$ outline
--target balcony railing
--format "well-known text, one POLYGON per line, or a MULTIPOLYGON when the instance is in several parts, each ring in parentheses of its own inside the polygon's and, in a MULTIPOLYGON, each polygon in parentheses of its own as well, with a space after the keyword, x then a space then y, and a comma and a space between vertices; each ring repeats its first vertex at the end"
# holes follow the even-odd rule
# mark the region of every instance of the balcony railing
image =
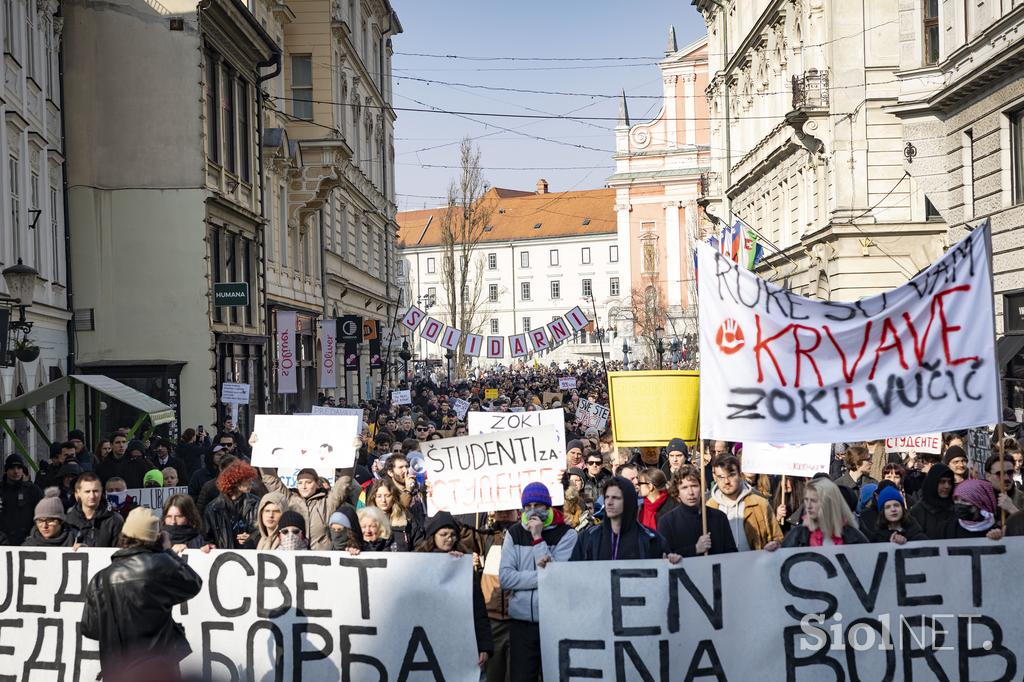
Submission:
POLYGON ((792 75, 792 105, 794 109, 809 108, 829 108, 829 79, 827 70, 810 69, 802 75, 792 75))

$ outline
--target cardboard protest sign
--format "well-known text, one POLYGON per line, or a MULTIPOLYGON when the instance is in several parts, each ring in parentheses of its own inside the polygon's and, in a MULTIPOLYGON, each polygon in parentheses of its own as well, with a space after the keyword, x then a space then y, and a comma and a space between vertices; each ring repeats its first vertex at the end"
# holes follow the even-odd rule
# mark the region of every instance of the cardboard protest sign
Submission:
POLYGON ((543 404, 551 404, 554 402, 562 402, 562 393, 558 392, 551 392, 545 391, 543 394, 543 404))
POLYGON ((459 420, 460 419, 465 419, 466 413, 469 411, 470 403, 462 398, 456 398, 452 403, 452 408, 459 420))
POLYGON ((355 464, 355 442, 359 429, 359 423, 353 415, 256 415, 254 430, 250 440, 252 447, 251 462, 253 466, 283 469, 299 469, 307 467, 320 469, 349 468, 355 464))
POLYGON ((311 406, 311 415, 348 415, 356 417, 358 421, 360 434, 364 431, 363 424, 363 410, 359 408, 342 408, 326 406, 311 406))
POLYGON ((175 495, 180 494, 188 495, 188 486, 177 486, 173 487, 141 488, 130 488, 125 491, 129 499, 139 506, 146 507, 153 510, 159 515, 165 502, 175 495))
POLYGON ((744 473, 750 473, 804 477, 811 477, 820 472, 828 473, 832 457, 831 443, 803 444, 776 444, 744 442, 742 452, 742 469, 744 473))
POLYGON ((411 404, 411 390, 397 390, 391 392, 391 402, 395 405, 406 405, 411 404))
POLYGON ((1017 573, 1024 558, 1024 543, 1014 537, 997 543, 983 538, 965 541, 935 541, 897 545, 885 543, 735 553, 688 559, 674 566, 663 560, 579 562, 554 562, 537 572, 539 615, 544 680, 569 680, 563 673, 572 669, 572 680, 763 680, 767 681, 872 680, 1007 680, 1019 677, 1024 644, 1019 612, 1024 590, 1017 573), (579 589, 584 585, 595 610, 591 617, 580 617, 579 589))
POLYGON ((560 390, 573 389, 577 387, 577 379, 574 377, 559 377, 558 382, 558 386, 560 390))
MULTIPOLYGON (((224 680, 403 680, 436 679, 466 682, 480 679, 473 625, 471 558, 419 553, 371 553, 355 556, 337 552, 187 551, 185 557, 204 583, 199 594, 171 613, 192 646, 192 654, 181 663, 185 679, 224 680)), ((18 584, 19 600, 5 600, 0 607, 3 629, 0 670, 17 680, 95 680, 99 671, 98 642, 81 636, 84 592, 90 578, 109 565, 114 549, 72 550, 4 548, 0 552, 0 581, 10 587, 18 584)))
POLYGON ((423 450, 427 478, 430 483, 427 501, 429 516, 445 510, 454 514, 507 510, 520 508, 522 489, 532 481, 541 481, 547 485, 554 505, 561 505, 564 498, 559 472, 564 466, 564 449, 559 444, 553 426, 540 426, 535 428, 510 430, 425 442, 423 450))
POLYGON ((582 428, 586 429, 591 428, 597 428, 600 432, 606 428, 608 418, 611 414, 609 409, 595 402, 591 402, 585 399, 581 398, 578 403, 576 413, 576 418, 582 428))
POLYGON ((697 372, 687 371, 660 371, 608 372, 609 402, 612 419, 612 432, 618 447, 664 447, 672 438, 681 438, 686 442, 696 441, 697 430, 699 380, 697 372))
POLYGON ((554 427, 561 454, 565 454, 565 434, 564 409, 553 409, 528 412, 469 412, 467 419, 467 430, 469 435, 475 435, 499 431, 532 428, 548 425, 554 427))
POLYGON ((892 453, 903 453, 910 452, 939 454, 942 450, 942 433, 929 434, 895 437, 886 439, 886 451, 892 453))
POLYGON ((899 288, 852 303, 808 299, 769 283, 705 244, 698 244, 700 347, 700 423, 703 437, 741 441, 783 442, 795 440, 828 442, 841 432, 845 442, 961 429, 999 422, 1002 413, 994 337, 990 226, 987 220, 933 264, 899 288))

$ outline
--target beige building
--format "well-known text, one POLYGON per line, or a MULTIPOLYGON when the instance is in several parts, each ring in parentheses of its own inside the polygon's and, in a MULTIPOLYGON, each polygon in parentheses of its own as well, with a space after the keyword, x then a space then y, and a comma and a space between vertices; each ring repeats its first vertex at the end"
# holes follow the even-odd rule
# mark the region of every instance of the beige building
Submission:
MULTIPOLYGON (((262 270, 264 241, 258 147, 259 87, 280 59, 280 47, 239 0, 209 0, 197 5, 191 0, 114 0, 105 4, 71 3, 65 6, 65 80, 67 119, 68 175, 79 371, 107 374, 175 407, 179 426, 209 424, 224 413, 218 402, 220 383, 227 380, 253 384, 251 403, 240 410, 243 423, 267 407, 266 380, 269 364, 262 270), (224 282, 248 283, 248 305, 228 307, 214 306, 213 285, 224 282)), ((126 424, 131 415, 95 405, 90 410, 102 410, 101 431, 126 424)))
POLYGON ((899 98, 901 15, 895 0, 857 0, 841 3, 818 0, 736 0, 725 13, 716 0, 692 0, 708 24, 710 82, 707 91, 710 110, 712 169, 704 202, 708 213, 732 224, 732 213, 764 235, 766 259, 758 270, 804 295, 849 301, 897 286, 942 253, 947 226, 927 206, 920 182, 904 172, 902 121, 887 109, 899 98))

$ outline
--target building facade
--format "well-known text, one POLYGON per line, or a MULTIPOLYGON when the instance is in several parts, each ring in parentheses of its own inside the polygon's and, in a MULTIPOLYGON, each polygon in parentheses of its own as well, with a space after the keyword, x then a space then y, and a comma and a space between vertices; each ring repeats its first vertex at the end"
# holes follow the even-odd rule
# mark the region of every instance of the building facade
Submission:
MULTIPOLYGON (((9 355, 12 365, 0 367, 0 403, 61 377, 68 372, 69 275, 66 256, 63 179, 64 159, 59 53, 64 23, 57 0, 44 0, 37 2, 6 2, 0 9, 3 16, 4 85, 0 101, 4 124, 0 131, 0 146, 6 153, 6 163, 0 164, 0 190, 3 206, 0 228, 0 271, 21 264, 36 270, 31 305, 25 310, 25 321, 32 324, 30 332, 7 335, 10 351, 20 344, 34 360, 21 360, 9 355)), ((33 417, 51 440, 67 437, 67 414, 62 400, 52 400, 35 408, 33 417)), ((14 422, 15 433, 36 459, 47 454, 47 445, 25 419, 14 422)), ((0 434, 0 451, 7 453, 15 449, 6 434, 0 434)), ((9 293, 0 279, 0 299, 9 293)), ((12 310, 12 320, 19 320, 19 310, 12 310)))
MULTIPOLYGON (((270 365, 262 267, 265 244, 263 183, 259 172, 258 135, 262 83, 280 61, 280 48, 247 7, 237 0, 156 3, 139 0, 120 0, 101 6, 77 3, 66 6, 65 81, 68 128, 68 200, 71 219, 78 371, 107 374, 177 408, 179 419, 169 435, 185 425, 210 424, 226 415, 218 399, 221 382, 228 380, 252 384, 251 404, 241 406, 239 420, 250 427, 252 415, 267 410, 266 376, 270 365), (226 282, 249 285, 246 305, 215 306, 213 287, 226 282), (131 97, 125 97, 125 83, 132 83, 131 97)), ((101 430, 122 426, 128 417, 114 405, 102 411, 101 430)))
MULTIPOLYGON (((541 179, 535 192, 490 188, 480 200, 494 206, 472 258, 467 296, 477 306, 472 333, 506 337, 535 329, 579 306, 595 324, 560 346, 537 356, 540 362, 601 358, 602 347, 607 359, 616 358, 613 345, 620 331, 628 331, 626 322, 617 326, 611 314, 622 298, 626 285, 615 211, 615 190, 605 189, 550 193, 547 181, 541 179)), ((420 307, 445 324, 452 323, 445 304, 447 287, 443 273, 444 249, 440 224, 446 208, 399 212, 399 276, 404 290, 403 301, 420 307)), ((416 335, 404 339, 417 362, 442 360, 447 350, 416 335)), ((475 359, 472 365, 511 364, 507 347, 504 360, 475 359)))
POLYGON ((630 331, 639 340, 638 351, 653 360, 655 332, 660 325, 664 331, 663 347, 667 346, 674 362, 679 362, 695 349, 697 328, 695 279, 692 264, 693 245, 698 236, 702 174, 709 170, 711 155, 707 122, 708 108, 704 92, 708 84, 707 39, 702 39, 680 50, 677 46, 674 28, 670 28, 665 59, 659 64, 663 82, 663 103, 660 113, 651 121, 631 122, 625 95, 620 106, 620 120, 616 130, 616 172, 607 181, 616 191, 617 236, 627 285, 619 303, 612 311, 613 318, 621 321, 621 334, 630 331))
POLYGON ((996 322, 998 334, 998 360, 1006 378, 1005 396, 1011 406, 1024 409, 1024 262, 1024 44, 1024 3, 961 3, 901 0, 898 4, 900 25, 898 101, 888 109, 902 120, 906 156, 904 167, 921 187, 935 211, 949 226, 949 244, 961 239, 968 229, 989 218, 992 226, 996 322))
POLYGON ((947 229, 944 222, 928 208, 921 184, 904 170, 902 121, 887 109, 898 101, 901 31, 899 3, 892 0, 858 0, 844 4, 822 0, 736 0, 725 10, 715 0, 692 0, 707 22, 711 79, 707 91, 710 113, 712 168, 704 200, 708 215, 732 225, 735 216, 762 233, 766 257, 758 271, 802 294, 826 299, 853 300, 897 286, 941 254, 947 229))

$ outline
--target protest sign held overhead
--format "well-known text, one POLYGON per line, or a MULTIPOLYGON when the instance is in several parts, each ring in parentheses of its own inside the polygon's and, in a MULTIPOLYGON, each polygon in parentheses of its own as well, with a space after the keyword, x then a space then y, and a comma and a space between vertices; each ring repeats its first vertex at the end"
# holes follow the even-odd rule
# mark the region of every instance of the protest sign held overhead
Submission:
POLYGON ((470 403, 462 398, 457 398, 452 401, 452 409, 453 411, 459 419, 465 419, 466 413, 469 411, 470 403))
POLYGON ((395 405, 406 405, 411 404, 411 390, 396 390, 391 392, 391 402, 395 405))
POLYGON ((613 434, 618 445, 632 447, 653 446, 662 447, 672 438, 682 438, 690 443, 697 439, 698 398, 699 382, 697 373, 690 371, 660 371, 629 371, 608 373, 609 399, 613 434))
POLYGON ((595 428, 602 432, 606 428, 608 417, 611 415, 609 409, 597 403, 581 398, 578 403, 575 417, 582 429, 595 428))
POLYGON ((886 439, 886 450, 890 453, 904 453, 909 452, 938 454, 942 452, 942 433, 929 434, 895 437, 886 439))
POLYGON ((355 459, 355 441, 359 432, 359 419, 350 415, 256 415, 255 426, 250 442, 252 449, 251 462, 253 466, 284 469, 295 468, 331 469, 353 467, 355 459))
MULTIPOLYGON (((188 564, 204 581, 199 594, 171 613, 192 646, 192 654, 181 663, 187 679, 228 680, 300 680, 439 679, 466 682, 479 680, 473 624, 470 557, 407 553, 370 554, 356 557, 334 552, 240 552, 215 550, 209 553, 187 552, 188 564)), ((84 589, 93 575, 109 565, 114 549, 65 550, 4 548, 0 553, 0 584, 19 585, 19 601, 4 600, 0 607, 3 632, 2 671, 17 680, 56 679, 82 681, 98 678, 97 641, 81 637, 84 589)), ((113 679, 115 671, 104 670, 104 679, 113 679)))
POLYGON ((1002 413, 995 354, 991 268, 990 227, 986 221, 925 270, 897 289, 853 303, 812 300, 770 284, 704 244, 698 244, 700 327, 700 416, 702 437, 739 441, 784 442, 795 440, 831 442, 840 430, 846 442, 959 429, 998 422, 1002 413))
POLYGON ((577 387, 577 381, 575 377, 561 377, 558 379, 559 389, 562 390, 573 389, 577 387))
POLYGON ((547 425, 555 429, 558 444, 561 454, 565 454, 565 436, 564 409, 553 409, 530 412, 469 412, 467 419, 467 430, 469 435, 475 435, 507 430, 530 428, 547 425))
POLYGON ((531 482, 540 481, 547 486, 554 505, 562 505, 563 491, 559 474, 564 467, 564 448, 560 446, 553 426, 540 426, 533 428, 491 432, 487 434, 429 441, 422 445, 428 482, 428 514, 432 516, 441 510, 455 514, 519 509, 522 489, 531 482))
POLYGON ((774 444, 751 442, 744 442, 742 452, 742 469, 744 473, 811 477, 818 473, 828 473, 832 457, 831 443, 803 444, 774 444))

